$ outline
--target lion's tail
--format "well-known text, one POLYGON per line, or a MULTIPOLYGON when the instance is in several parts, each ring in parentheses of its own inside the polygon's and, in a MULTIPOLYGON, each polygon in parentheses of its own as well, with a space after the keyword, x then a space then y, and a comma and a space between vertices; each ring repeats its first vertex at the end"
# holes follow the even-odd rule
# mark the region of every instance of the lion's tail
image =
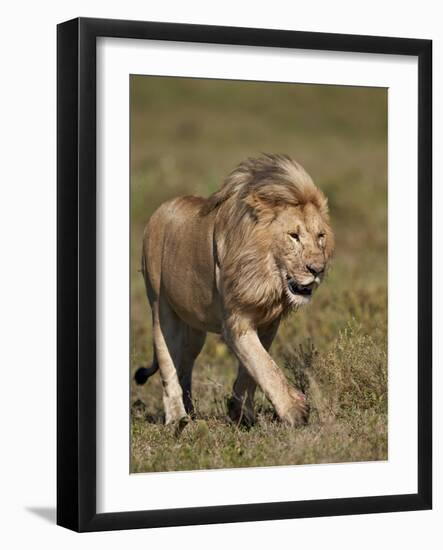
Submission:
POLYGON ((155 356, 152 364, 150 368, 142 367, 138 368, 134 376, 135 382, 139 385, 143 385, 148 379, 150 377, 156 373, 159 369, 159 365, 157 360, 155 356))

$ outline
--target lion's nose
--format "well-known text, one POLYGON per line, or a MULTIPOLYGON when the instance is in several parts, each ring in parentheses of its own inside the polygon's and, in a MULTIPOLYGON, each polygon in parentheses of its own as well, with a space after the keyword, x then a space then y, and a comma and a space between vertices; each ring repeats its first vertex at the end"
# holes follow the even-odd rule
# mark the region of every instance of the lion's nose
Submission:
POLYGON ((307 270, 313 275, 316 276, 320 275, 324 270, 324 263, 312 263, 306 265, 307 270))

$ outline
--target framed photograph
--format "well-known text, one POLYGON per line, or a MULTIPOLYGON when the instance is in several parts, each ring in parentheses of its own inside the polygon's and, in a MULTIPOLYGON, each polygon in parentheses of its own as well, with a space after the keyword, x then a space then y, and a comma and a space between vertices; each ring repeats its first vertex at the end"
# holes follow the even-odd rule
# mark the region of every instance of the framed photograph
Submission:
POLYGON ((58 25, 57 155, 58 203, 58 524, 76 532, 430 509, 432 505, 431 261, 432 139, 432 42, 427 40, 81 18, 58 25))

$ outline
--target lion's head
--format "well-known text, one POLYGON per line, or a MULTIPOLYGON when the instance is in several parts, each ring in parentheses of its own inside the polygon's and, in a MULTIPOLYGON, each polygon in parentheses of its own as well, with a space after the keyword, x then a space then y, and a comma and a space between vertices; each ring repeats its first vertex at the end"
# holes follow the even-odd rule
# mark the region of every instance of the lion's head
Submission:
POLYGON ((289 206, 276 212, 275 218, 268 226, 271 253, 278 269, 284 294, 289 305, 297 306, 309 302, 313 292, 323 279, 329 258, 332 251, 332 234, 329 224, 318 208, 312 203, 298 206, 289 206))
POLYGON ((268 319, 308 302, 323 278, 334 247, 334 238, 329 220, 327 200, 301 165, 285 155, 264 155, 255 159, 249 159, 238 166, 228 177, 221 189, 209 198, 204 208, 204 214, 217 209, 216 231, 219 236, 219 255, 225 299, 235 306, 253 310, 262 317, 268 319))

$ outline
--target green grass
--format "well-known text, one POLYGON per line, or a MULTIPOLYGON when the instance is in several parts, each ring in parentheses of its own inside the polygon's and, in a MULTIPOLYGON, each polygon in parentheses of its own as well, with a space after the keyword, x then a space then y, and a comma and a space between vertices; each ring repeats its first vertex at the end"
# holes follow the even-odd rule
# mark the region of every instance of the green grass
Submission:
POLYGON ((206 196, 218 188, 226 174, 245 157, 265 152, 286 152, 302 163, 328 197, 336 239, 336 252, 331 271, 308 307, 289 317, 282 325, 270 353, 295 385, 307 392, 311 409, 308 426, 292 430, 276 421, 273 409, 259 391, 256 398, 258 423, 248 431, 227 421, 226 405, 236 373, 236 362, 217 335, 209 335, 195 366, 193 387, 198 417, 180 435, 162 424, 161 384, 158 374, 141 387, 131 384, 131 468, 132 472, 182 470, 373 460, 387 460, 387 94, 385 89, 253 83, 164 78, 132 77, 131 92, 131 372, 151 361, 151 316, 139 270, 142 229, 154 210, 166 199, 185 193, 206 196))

